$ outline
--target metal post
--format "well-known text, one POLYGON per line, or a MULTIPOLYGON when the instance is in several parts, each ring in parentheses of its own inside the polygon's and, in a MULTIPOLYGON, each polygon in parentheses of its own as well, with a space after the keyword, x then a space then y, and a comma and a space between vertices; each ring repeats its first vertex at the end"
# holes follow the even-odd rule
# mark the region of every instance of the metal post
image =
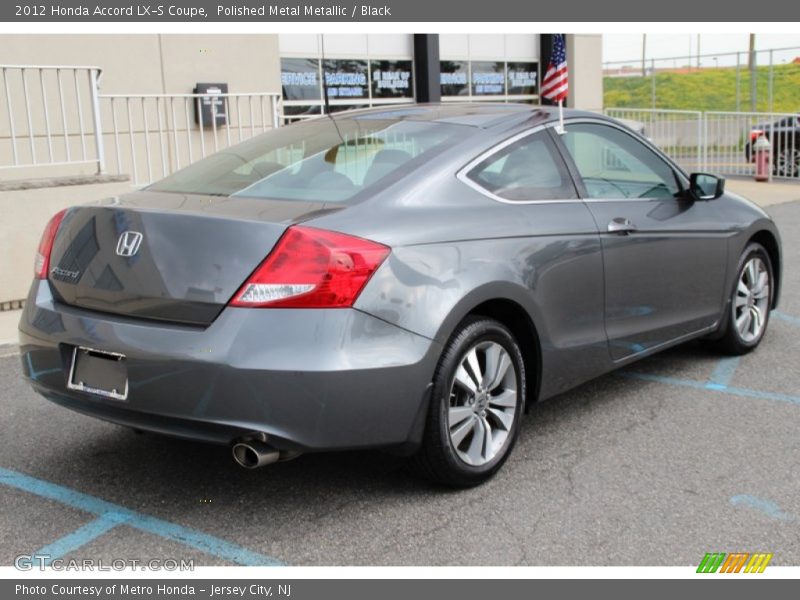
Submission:
POLYGON ((770 49, 769 54, 769 60, 768 83, 768 100, 769 112, 773 112, 774 109, 773 104, 773 92, 774 70, 773 55, 773 51, 774 50, 770 49))
POLYGON ((150 145, 149 126, 147 116, 147 110, 146 97, 142 96, 140 99, 141 108, 143 119, 143 136, 145 147, 145 152, 147 163, 147 173, 148 181, 144 183, 152 183, 154 179, 152 170, 150 145))
POLYGON ((701 145, 699 154, 700 156, 700 171, 707 170, 708 132, 708 113, 702 113, 702 121, 701 125, 702 131, 700 143, 701 145))
POLYGON ((8 73, 6 68, 3 68, 2 71, 4 83, 6 104, 8 113, 10 132, 11 143, 13 160, 15 165, 19 164, 19 160, 17 152, 15 123, 12 106, 12 102, 9 83, 8 80, 8 73))
POLYGON ((740 96, 741 64, 741 53, 737 51, 736 56, 736 90, 735 111, 740 113, 741 107, 740 96))
POLYGON ((701 156, 702 150, 702 113, 696 113, 695 119, 696 121, 696 169, 700 172, 702 169, 702 160, 701 156))
POLYGON ((769 130, 769 141, 770 139, 772 144, 772 148, 770 151, 770 158, 768 172, 768 183, 772 183, 773 179, 773 166, 775 159, 776 140, 774 133, 775 124, 773 119, 770 119, 769 130))
POLYGON ((58 84, 60 109, 63 128, 64 143, 67 162, 70 162, 71 158, 70 142, 69 138, 68 125, 66 114, 64 95, 62 80, 62 69, 56 69, 56 76, 58 84))
MULTIPOLYGON (((76 110, 78 115, 79 129, 81 148, 81 156, 84 161, 87 160, 85 134, 85 129, 80 91, 80 84, 78 72, 79 68, 73 68, 73 78, 75 89, 76 110)), ((92 76, 90 69, 90 81, 92 76)))
POLYGON ((101 119, 98 93, 99 79, 99 74, 98 70, 90 69, 90 81, 92 106, 94 126, 94 133, 96 149, 98 170, 98 174, 103 174, 105 171, 105 159, 103 139, 101 119))
POLYGON ((698 33, 697 36, 697 69, 700 70, 701 66, 701 34, 698 33))
POLYGON ((652 101, 652 108, 655 109, 657 104, 656 91, 656 78, 655 59, 651 59, 651 75, 652 87, 651 91, 652 101))
POLYGON ((54 162, 53 147, 50 122, 45 79, 45 69, 39 69, 39 78, 44 117, 48 151, 48 155, 50 163, 54 162))
POLYGON ((200 138, 200 143, 201 157, 205 158, 206 154, 205 147, 205 135, 203 119, 202 102, 201 98, 199 95, 195 97, 196 101, 197 119, 198 119, 200 138))
POLYGON ((32 164, 37 164, 35 143, 32 120, 31 109, 28 90, 26 76, 26 69, 22 68, 20 71, 22 80, 23 94, 26 113, 31 159, 32 164))
POLYGON ((191 125, 190 116, 191 108, 190 110, 191 103, 189 98, 184 98, 184 109, 186 122, 186 126, 188 147, 188 162, 190 165, 193 161, 192 136, 192 129, 191 125))
POLYGON ((643 32, 642 37, 642 59, 641 63, 642 67, 642 77, 646 77, 646 48, 647 34, 643 32))
POLYGON ((132 117, 131 104, 131 98, 129 95, 126 99, 126 106, 129 136, 131 159, 133 173, 134 179, 134 183, 139 183, 136 156, 136 146, 134 136, 135 135, 132 117))
POLYGON ((117 123, 115 97, 110 99, 114 140, 114 147, 116 156, 117 170, 117 174, 122 174, 122 167, 119 136, 119 132, 117 123))
POLYGON ((272 122, 274 128, 278 128, 280 123, 279 120, 280 116, 279 111, 279 101, 277 96, 271 96, 272 122))
POLYGON ((178 125, 177 124, 174 103, 175 98, 170 96, 169 100, 172 131, 172 139, 174 151, 175 163, 175 168, 180 169, 181 164, 180 153, 177 134, 178 125))
POLYGON ((757 55, 755 49, 755 34, 750 34, 749 41, 749 64, 748 62, 750 77, 750 112, 756 112, 757 108, 757 55))
POLYGON ((162 170, 162 176, 164 177, 168 174, 168 170, 167 161, 168 163, 167 153, 164 140, 164 118, 162 115, 162 107, 163 109, 162 97, 158 96, 155 99, 155 108, 157 115, 157 120, 158 134, 161 158, 162 170))

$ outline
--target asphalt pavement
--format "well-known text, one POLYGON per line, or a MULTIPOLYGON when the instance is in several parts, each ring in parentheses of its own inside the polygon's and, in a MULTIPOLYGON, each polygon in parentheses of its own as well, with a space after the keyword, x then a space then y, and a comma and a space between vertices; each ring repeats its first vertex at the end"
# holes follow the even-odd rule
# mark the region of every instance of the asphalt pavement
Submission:
POLYGON ((41 399, 21 381, 18 355, 0 355, 0 407, 3 433, 0 448, 0 565, 12 565, 16 556, 37 553, 69 559, 194 559, 196 564, 391 565, 697 565, 706 552, 771 552, 773 565, 800 565, 800 201, 769 207, 783 234, 785 266, 781 305, 759 350, 740 359, 722 358, 698 342, 683 345, 534 407, 523 423, 520 439, 510 460, 494 480, 476 489, 454 491, 435 487, 409 473, 403 460, 377 451, 312 455, 251 472, 236 466, 225 448, 144 435, 70 412, 41 399))

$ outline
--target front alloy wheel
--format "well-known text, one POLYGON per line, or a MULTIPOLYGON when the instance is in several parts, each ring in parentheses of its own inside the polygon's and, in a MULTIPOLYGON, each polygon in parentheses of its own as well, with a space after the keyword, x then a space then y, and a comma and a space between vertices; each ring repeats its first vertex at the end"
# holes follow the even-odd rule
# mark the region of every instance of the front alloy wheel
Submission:
POLYGON ((746 263, 740 275, 735 296, 733 308, 734 313, 733 317, 739 337, 746 343, 751 343, 762 335, 765 327, 769 308, 770 296, 769 273, 763 260, 758 256, 753 256, 746 263))
POLYGON ((745 354, 757 347, 764 335, 768 325, 773 295, 773 273, 771 260, 764 247, 757 243, 751 243, 745 249, 739 261, 734 288, 730 297, 730 307, 725 312, 720 331, 718 342, 720 349, 727 353, 737 355, 745 354))
POLYGON ((496 320, 476 316, 467 318, 448 341, 435 373, 422 446, 414 459, 415 465, 422 474, 433 481, 459 487, 476 485, 492 477, 500 468, 508 456, 516 440, 525 397, 525 365, 519 346, 511 332, 496 320))

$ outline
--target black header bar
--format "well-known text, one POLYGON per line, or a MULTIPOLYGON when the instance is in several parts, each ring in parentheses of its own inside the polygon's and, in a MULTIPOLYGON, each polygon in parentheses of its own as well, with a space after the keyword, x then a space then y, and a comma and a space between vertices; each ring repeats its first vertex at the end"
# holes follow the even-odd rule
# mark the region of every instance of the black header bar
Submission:
POLYGON ((315 0, 307 2, 300 0, 169 0, 163 3, 131 0, 4 0, 0 5, 0 21, 13 22, 291 22, 628 22, 766 22, 778 20, 783 22, 800 20, 800 3, 783 0, 761 0, 756 4, 742 0, 719 1, 714 0, 672 0, 668 2, 644 2, 640 0, 568 0, 564 2, 536 0, 388 0, 366 3, 343 0, 315 0))

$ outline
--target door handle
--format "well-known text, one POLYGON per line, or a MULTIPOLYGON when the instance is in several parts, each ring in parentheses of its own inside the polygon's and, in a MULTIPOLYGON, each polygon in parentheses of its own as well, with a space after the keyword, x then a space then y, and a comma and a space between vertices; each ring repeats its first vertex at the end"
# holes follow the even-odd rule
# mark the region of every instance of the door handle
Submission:
POLYGON ((621 234, 619 235, 629 234, 637 231, 637 227, 628 219, 619 217, 613 219, 608 223, 607 230, 610 233, 621 234))

